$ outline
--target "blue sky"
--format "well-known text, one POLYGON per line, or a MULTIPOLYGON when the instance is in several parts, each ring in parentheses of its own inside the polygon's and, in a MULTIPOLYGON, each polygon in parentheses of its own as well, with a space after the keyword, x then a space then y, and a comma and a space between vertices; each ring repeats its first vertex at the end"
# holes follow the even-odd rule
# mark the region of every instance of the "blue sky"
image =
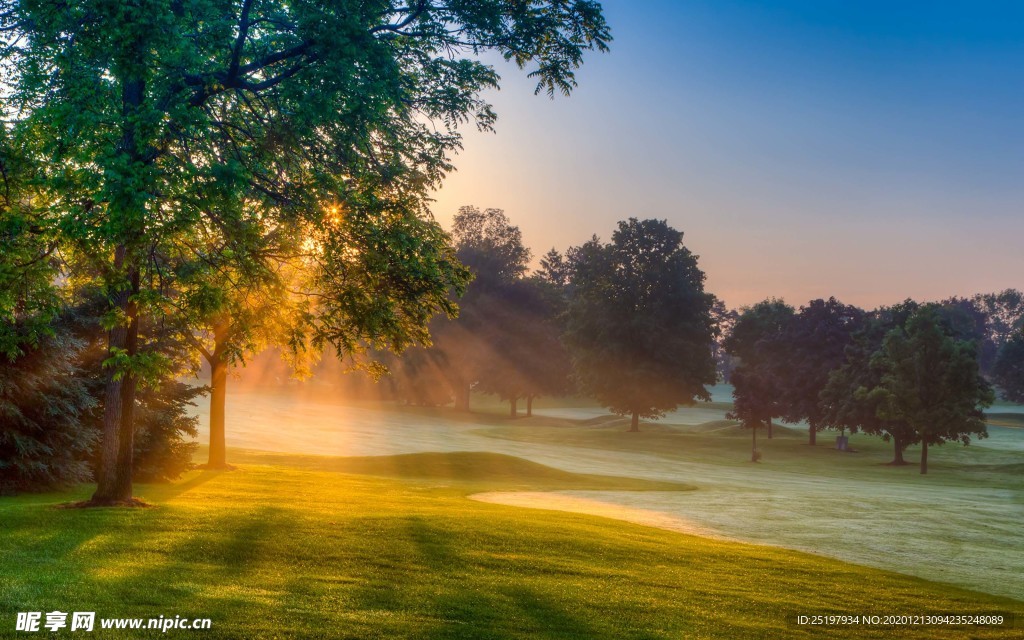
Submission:
POLYGON ((665 218, 686 233, 686 243, 701 256, 710 289, 733 307, 775 295, 795 304, 830 295, 868 307, 905 298, 931 299, 1024 285, 1024 9, 1024 3, 810 1, 758 2, 727 0, 679 2, 613 0, 604 4, 615 38, 610 55, 591 55, 579 74, 580 89, 568 100, 532 96, 532 84, 513 68, 502 66, 503 90, 490 95, 499 114, 497 135, 466 133, 466 151, 456 159, 457 171, 438 194, 435 212, 446 223, 460 204, 504 208, 536 253, 580 243, 595 233, 607 239, 617 220, 632 216, 665 218))

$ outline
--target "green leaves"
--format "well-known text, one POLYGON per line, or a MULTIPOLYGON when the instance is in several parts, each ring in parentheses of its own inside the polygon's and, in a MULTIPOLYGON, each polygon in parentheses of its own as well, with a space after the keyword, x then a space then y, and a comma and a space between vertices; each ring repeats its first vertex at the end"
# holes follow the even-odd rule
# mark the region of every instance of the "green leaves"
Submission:
POLYGON ((682 233, 657 220, 640 221, 634 218, 620 223, 610 245, 592 241, 570 252, 572 295, 569 308, 566 341, 573 359, 575 375, 583 388, 617 413, 638 413, 643 417, 656 417, 683 404, 709 398, 705 385, 714 384, 716 377, 711 348, 716 329, 710 312, 715 298, 703 290, 704 273, 698 268, 696 257, 682 244, 682 233))
POLYGON ((173 369, 173 363, 167 355, 157 352, 144 352, 132 354, 126 349, 110 347, 109 357, 102 362, 103 368, 113 370, 113 380, 121 380, 129 374, 144 386, 154 386, 162 381, 173 369))
MULTIPOLYGON (((68 261, 64 282, 70 287, 104 287, 111 307, 101 320, 115 341, 105 363, 117 379, 155 380, 167 368, 145 331, 146 325, 174 326, 202 349, 210 337, 229 359, 239 359, 274 330, 298 352, 307 338, 314 348, 330 342, 345 355, 370 347, 396 349, 429 342, 426 324, 434 315, 457 313, 450 293, 461 294, 470 277, 428 211, 431 193, 452 168, 451 158, 461 147, 461 126, 491 129, 496 117, 481 92, 497 86, 498 76, 478 55, 490 49, 530 69, 540 88, 568 93, 585 49, 604 50, 610 37, 598 3, 582 0, 406 2, 347 0, 82 0, 71 3, 13 0, 1 11, 0 92, 7 97, 13 156, 24 159, 37 210, 51 212, 45 228, 68 261), (323 213, 330 203, 346 209, 343 225, 323 213)), ((44 296, 47 278, 34 274, 27 294, 0 300, 0 311, 44 296)), ((37 251, 19 230, 20 252, 37 251)), ((108 424, 105 437, 116 437, 118 425, 108 424)), ((0 280, 15 279, 0 265, 0 280)))
POLYGON ((870 392, 869 397, 879 401, 878 415, 884 419, 904 421, 913 427, 921 439, 933 445, 952 439, 968 444, 972 436, 985 437, 986 431, 981 409, 990 405, 994 398, 991 388, 979 374, 975 343, 957 338, 944 321, 937 305, 924 305, 908 320, 905 328, 896 327, 886 335, 882 348, 872 359, 872 365, 882 373, 881 384, 870 392))
POLYGON ((999 352, 994 369, 994 380, 1008 400, 1015 402, 1024 402, 1024 327, 1016 332, 1016 334, 1009 338, 999 352))

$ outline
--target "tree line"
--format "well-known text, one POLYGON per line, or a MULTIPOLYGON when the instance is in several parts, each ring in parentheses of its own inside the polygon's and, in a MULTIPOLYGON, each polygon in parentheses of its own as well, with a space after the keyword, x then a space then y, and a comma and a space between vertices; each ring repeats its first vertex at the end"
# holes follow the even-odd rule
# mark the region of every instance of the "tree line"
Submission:
POLYGON ((640 418, 656 418, 680 405, 710 399, 706 387, 716 381, 716 368, 711 346, 717 333, 713 312, 717 300, 704 290, 704 273, 697 267, 697 259, 682 243, 683 234, 661 220, 623 220, 606 244, 596 237, 562 254, 552 248, 540 261, 540 268, 528 274, 531 251, 522 244, 521 232, 500 209, 461 208, 452 222, 456 254, 475 277, 460 300, 460 312, 456 318, 437 318, 432 325, 433 346, 410 350, 392 361, 399 397, 412 404, 438 405, 454 402, 456 407, 468 411, 471 390, 492 394, 509 403, 511 417, 518 415, 518 403, 525 400, 528 417, 535 397, 581 393, 594 398, 614 412, 631 417, 631 430, 638 431, 640 418))
POLYGON ((1024 296, 1015 290, 923 304, 910 300, 868 311, 832 299, 816 299, 797 309, 774 298, 741 310, 731 310, 703 288, 704 276, 679 233, 660 220, 624 220, 606 245, 596 238, 565 253, 547 252, 534 272, 527 274, 531 251, 523 245, 520 232, 500 210, 463 207, 454 218, 455 253, 474 275, 457 318, 438 318, 432 326, 433 346, 410 350, 391 362, 398 397, 411 404, 469 406, 470 388, 506 400, 513 418, 522 399, 530 416, 534 397, 575 393, 593 398, 614 413, 630 416, 630 430, 638 431, 640 418, 656 418, 679 406, 709 399, 706 387, 720 380, 734 385, 734 404, 729 416, 752 430, 754 460, 759 457, 756 440, 760 428, 771 438, 773 421, 808 425, 808 444, 814 446, 821 430, 869 433, 894 443, 894 464, 903 464, 907 446, 922 445, 921 472, 926 473, 928 446, 951 441, 968 442, 987 434, 982 410, 993 402, 996 388, 1010 401, 1024 400, 1024 296))
POLYGON ((815 445, 817 432, 826 429, 869 433, 894 443, 894 464, 905 464, 903 453, 909 445, 922 445, 920 472, 927 473, 928 447, 950 441, 968 442, 987 435, 982 410, 994 401, 996 387, 1010 402, 1022 399, 1021 347, 1024 343, 1024 298, 1018 290, 923 304, 910 300, 868 311, 831 299, 813 301, 797 310, 777 299, 768 299, 736 314, 724 343, 726 353, 734 359, 729 364, 735 399, 732 415, 752 429, 755 443, 758 428, 765 428, 771 438, 772 419, 807 424, 809 445, 815 445))

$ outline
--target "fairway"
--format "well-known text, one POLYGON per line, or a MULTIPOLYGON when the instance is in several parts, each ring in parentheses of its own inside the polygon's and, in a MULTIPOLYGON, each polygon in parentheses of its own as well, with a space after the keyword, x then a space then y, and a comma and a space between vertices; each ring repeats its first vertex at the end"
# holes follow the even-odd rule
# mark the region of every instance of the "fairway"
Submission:
MULTIPOLYGON (((818 637, 817 629, 796 626, 796 614, 1000 612, 1022 618, 1024 607, 1018 602, 780 549, 724 542, 594 517, 485 504, 466 499, 468 493, 506 489, 602 488, 615 483, 635 490, 668 488, 625 479, 580 477, 511 458, 484 453, 350 461, 310 457, 237 454, 240 470, 233 472, 193 472, 174 485, 140 487, 139 494, 158 507, 138 510, 74 510, 53 508, 53 503, 85 497, 89 489, 0 501, 0 602, 5 610, 89 610, 103 617, 197 616, 213 620, 209 632, 168 632, 169 637, 238 638, 330 637, 349 638, 717 638, 818 637), (340 469, 359 467, 368 476, 321 470, 333 465, 340 469)), ((830 628, 829 637, 1019 638, 1019 629, 905 628, 830 628)), ((157 637, 109 631, 95 637, 157 637)), ((21 637, 5 628, 0 636, 21 637)))
MULTIPOLYGON (((435 451, 494 451, 575 473, 602 474, 681 483, 698 488, 691 492, 621 492, 608 488, 586 491, 576 488, 545 500, 544 495, 491 495, 488 500, 535 507, 553 507, 609 514, 617 507, 650 512, 642 518, 633 512, 632 520, 656 521, 673 530, 699 532, 725 539, 785 547, 1024 600, 1024 552, 1018 532, 1024 517, 1024 464, 1020 459, 1024 429, 991 426, 992 437, 967 447, 950 444, 932 449, 933 473, 922 478, 914 465, 890 468, 891 446, 877 438, 853 436, 852 443, 859 453, 841 453, 828 446, 830 434, 822 433, 817 448, 807 448, 804 429, 777 427, 774 440, 758 435, 764 458, 760 464, 749 464, 750 433, 723 420, 726 409, 720 403, 679 410, 665 419, 677 424, 644 424, 641 433, 625 433, 625 423, 609 415, 578 421, 564 416, 587 417, 598 410, 567 400, 539 403, 535 418, 509 421, 495 401, 475 400, 478 413, 464 414, 445 409, 432 410, 370 404, 348 405, 282 395, 237 394, 228 399, 239 407, 230 430, 233 446, 286 452, 360 456, 435 451), (297 422, 288 421, 294 409, 297 422)), ((913 462, 918 451, 911 447, 906 458, 913 462)))

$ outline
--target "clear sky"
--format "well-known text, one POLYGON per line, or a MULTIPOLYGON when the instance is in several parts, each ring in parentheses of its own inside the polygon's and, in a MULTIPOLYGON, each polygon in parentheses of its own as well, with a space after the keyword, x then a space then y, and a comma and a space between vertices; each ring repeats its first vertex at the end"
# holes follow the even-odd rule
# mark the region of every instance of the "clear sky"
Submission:
POLYGON ((615 38, 610 55, 591 54, 578 75, 580 87, 570 99, 532 96, 532 83, 513 68, 502 66, 502 90, 490 95, 499 115, 496 135, 466 131, 466 150, 455 159, 458 169, 436 195, 435 214, 446 225, 461 204, 503 208, 536 255, 582 243, 595 233, 607 240, 619 219, 659 217, 685 232, 685 243, 700 256, 709 289, 734 308, 775 295, 795 304, 827 296, 868 307, 912 297, 923 301, 1024 285, 1024 4, 1017 2, 877 2, 873 0, 609 0, 603 3, 615 38))

